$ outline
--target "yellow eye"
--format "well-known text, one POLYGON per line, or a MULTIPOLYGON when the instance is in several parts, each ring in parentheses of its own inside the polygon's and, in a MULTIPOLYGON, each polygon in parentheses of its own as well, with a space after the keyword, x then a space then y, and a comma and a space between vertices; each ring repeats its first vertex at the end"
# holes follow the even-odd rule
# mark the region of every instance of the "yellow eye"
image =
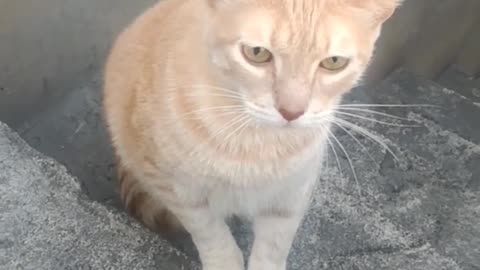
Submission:
POLYGON ((273 58, 273 54, 268 50, 266 48, 260 47, 253 47, 245 46, 246 45, 242 46, 242 51, 245 58, 249 61, 255 64, 261 64, 270 62, 273 58))
POLYGON ((321 62, 320 66, 324 69, 330 71, 338 71, 342 70, 348 66, 349 62, 350 62, 348 58, 336 56, 332 57, 327 58, 321 62))

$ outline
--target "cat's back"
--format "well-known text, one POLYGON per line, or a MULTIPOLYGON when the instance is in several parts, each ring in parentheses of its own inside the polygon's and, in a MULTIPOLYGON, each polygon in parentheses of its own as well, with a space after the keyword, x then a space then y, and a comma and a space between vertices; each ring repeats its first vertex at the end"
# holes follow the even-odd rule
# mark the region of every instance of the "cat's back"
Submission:
POLYGON ((164 69, 169 52, 174 49, 176 44, 181 37, 181 29, 187 27, 184 21, 176 19, 181 18, 191 13, 189 5, 190 0, 165 0, 158 3, 144 12, 120 34, 114 43, 107 60, 104 72, 104 110, 108 127, 118 151, 127 148, 138 149, 150 149, 146 141, 152 125, 150 118, 152 114, 149 110, 152 104, 154 76, 159 76, 164 69))
MULTIPOLYGON (((168 47, 174 42, 177 30, 180 26, 179 22, 175 20, 185 1, 179 0, 168 0, 161 1, 147 10, 136 19, 118 36, 111 49, 105 68, 105 80, 106 84, 113 83, 119 80, 125 80, 144 77, 146 74, 145 68, 153 63, 153 54, 156 53, 156 47, 160 46, 163 47, 165 52, 168 51, 168 47)), ((120 90, 109 89, 108 84, 105 92, 107 96, 120 90)), ((156 61, 156 65, 162 61, 156 61)))

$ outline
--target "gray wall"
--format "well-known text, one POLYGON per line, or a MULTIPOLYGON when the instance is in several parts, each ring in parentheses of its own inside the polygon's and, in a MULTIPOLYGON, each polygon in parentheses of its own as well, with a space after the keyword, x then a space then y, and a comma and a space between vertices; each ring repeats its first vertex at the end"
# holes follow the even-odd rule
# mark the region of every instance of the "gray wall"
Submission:
MULTIPOLYGON (((0 0, 0 119, 12 124, 22 122, 40 110, 53 106, 58 99, 68 92, 79 87, 93 75, 101 67, 113 38, 122 28, 146 7, 152 4, 156 0, 0 0)), ((402 65, 427 77, 433 77, 444 69, 449 63, 458 63, 470 74, 479 74, 480 25, 480 5, 480 0, 409 0, 405 5, 387 25, 378 50, 376 58, 367 78, 372 83, 380 80, 392 70, 402 65)))
POLYGON ((4 120, 11 124, 18 123, 29 118, 32 113, 36 113, 43 108, 50 106, 67 91, 77 88, 91 76, 103 63, 111 41, 119 31, 146 7, 152 4, 156 0, 0 0, 0 119, 4 120))
POLYGON ((480 0, 407 0, 388 23, 385 28, 379 44, 377 54, 370 71, 368 81, 375 82, 382 79, 388 72, 402 65, 407 69, 425 77, 431 79, 443 71, 449 64, 457 64, 461 70, 472 76, 480 75, 480 22, 480 0))

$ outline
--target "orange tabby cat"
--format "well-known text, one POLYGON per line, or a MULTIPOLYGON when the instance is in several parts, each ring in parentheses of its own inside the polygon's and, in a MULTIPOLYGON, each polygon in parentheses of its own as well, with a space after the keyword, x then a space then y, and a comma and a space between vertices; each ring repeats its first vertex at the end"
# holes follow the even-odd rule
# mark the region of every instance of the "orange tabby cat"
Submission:
POLYGON ((255 240, 248 266, 249 270, 284 270, 291 245, 309 203, 310 195, 317 179, 330 126, 329 118, 345 93, 355 85, 368 65, 382 25, 391 15, 398 4, 398 0, 165 0, 150 9, 132 24, 118 39, 107 64, 104 102, 109 129, 119 162, 122 200, 130 211, 152 229, 175 222, 180 224, 190 233, 199 253, 205 270, 244 270, 243 257, 225 222, 226 217, 233 214, 248 217, 254 221, 255 240))

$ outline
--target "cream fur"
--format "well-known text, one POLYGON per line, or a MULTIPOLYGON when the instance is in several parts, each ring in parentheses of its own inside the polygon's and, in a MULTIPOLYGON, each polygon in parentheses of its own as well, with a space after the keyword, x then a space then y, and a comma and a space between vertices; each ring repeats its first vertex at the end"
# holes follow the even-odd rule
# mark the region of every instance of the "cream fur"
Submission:
POLYGON ((382 24, 391 14, 398 3, 393 0, 165 0, 148 10, 119 36, 107 64, 105 80, 105 112, 113 144, 119 160, 119 167, 132 177, 122 183, 122 195, 126 205, 141 213, 144 223, 152 222, 157 211, 167 208, 193 237, 205 270, 244 270, 243 258, 224 221, 225 217, 235 214, 251 218, 254 222, 256 239, 248 265, 250 270, 285 270, 290 246, 308 205, 310 195, 319 173, 330 125, 323 117, 330 115, 342 96, 355 85, 368 65, 382 24), (241 54, 241 44, 265 47, 273 53, 275 62, 262 66, 251 65, 241 54), (319 68, 320 62, 331 55, 350 58, 350 65, 339 73, 332 73, 319 68), (304 110, 305 114, 291 123, 282 118, 277 106, 304 110))

